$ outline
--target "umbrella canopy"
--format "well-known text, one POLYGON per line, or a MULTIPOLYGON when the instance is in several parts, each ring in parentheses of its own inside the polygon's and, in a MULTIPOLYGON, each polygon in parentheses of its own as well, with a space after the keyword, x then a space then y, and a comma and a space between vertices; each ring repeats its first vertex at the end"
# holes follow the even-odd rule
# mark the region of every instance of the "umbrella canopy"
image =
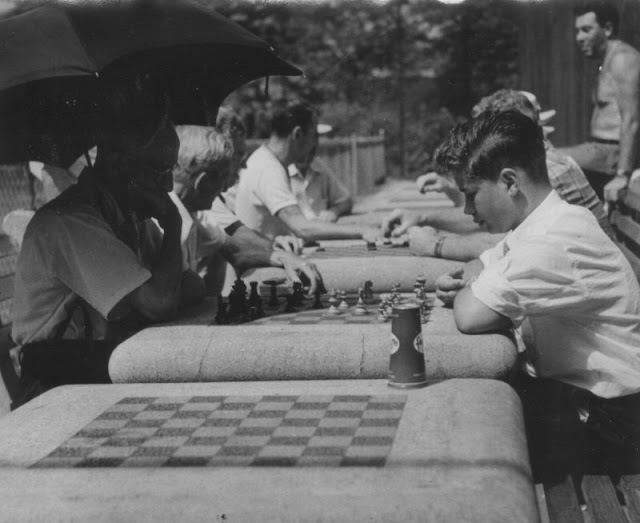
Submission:
POLYGON ((100 110, 102 95, 118 82, 126 81, 128 74, 146 71, 169 92, 174 123, 204 125, 212 123, 219 105, 228 94, 248 81, 271 75, 300 75, 301 71, 278 57, 268 43, 210 9, 188 0, 133 0, 135 1, 65 4, 64 8, 52 5, 44 6, 0 22, 0 89, 4 89, 0 101, 0 131, 5 139, 0 142, 0 163, 25 159, 61 163, 71 161, 93 144, 93 128, 100 110))

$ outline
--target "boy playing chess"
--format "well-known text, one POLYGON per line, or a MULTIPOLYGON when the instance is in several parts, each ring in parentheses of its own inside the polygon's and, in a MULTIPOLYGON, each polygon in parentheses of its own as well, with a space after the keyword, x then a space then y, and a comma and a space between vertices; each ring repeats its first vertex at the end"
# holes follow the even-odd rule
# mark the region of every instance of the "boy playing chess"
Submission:
POLYGON ((635 452, 637 466, 640 451, 640 288, 628 261, 598 225, 594 215, 585 208, 566 203, 551 189, 546 170, 543 138, 539 126, 521 114, 512 111, 500 113, 486 113, 453 129, 436 159, 444 171, 455 173, 456 181, 465 198, 465 212, 493 233, 508 233, 506 237, 474 262, 476 278, 467 277, 473 270, 453 272, 437 280, 437 296, 453 307, 458 330, 471 334, 512 327, 524 351, 523 372, 515 384, 524 402, 534 476, 543 477, 564 467, 582 467, 587 457, 589 466, 608 470, 635 463, 623 457, 635 452), (547 430, 560 409, 564 420, 562 429, 547 430), (594 452, 588 457, 572 452, 581 448, 581 442, 594 452), (553 433, 553 448, 539 448, 549 442, 553 433))

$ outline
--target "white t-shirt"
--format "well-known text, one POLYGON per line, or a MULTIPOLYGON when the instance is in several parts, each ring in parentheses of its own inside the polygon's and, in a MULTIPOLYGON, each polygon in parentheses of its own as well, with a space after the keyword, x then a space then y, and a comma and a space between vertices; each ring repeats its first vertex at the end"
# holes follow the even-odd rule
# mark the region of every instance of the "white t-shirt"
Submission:
POLYGON ((301 210, 307 219, 317 219, 321 211, 326 210, 350 198, 349 192, 342 182, 331 171, 327 165, 318 158, 314 158, 304 178, 294 163, 288 167, 292 190, 296 197, 301 210))
POLYGON ((548 197, 513 231, 494 247, 480 255, 485 268, 471 287, 473 295, 491 309, 511 319, 519 329, 526 346, 526 367, 530 374, 562 381, 606 398, 626 395, 640 391, 640 288, 628 261, 597 224, 595 216, 584 207, 568 204, 552 190, 548 197))
POLYGON ((287 170, 266 146, 262 145, 247 160, 246 168, 240 171, 235 211, 237 216, 246 226, 259 232, 270 238, 280 235, 290 234, 289 227, 275 215, 283 208, 298 204, 297 200, 292 191, 287 170))

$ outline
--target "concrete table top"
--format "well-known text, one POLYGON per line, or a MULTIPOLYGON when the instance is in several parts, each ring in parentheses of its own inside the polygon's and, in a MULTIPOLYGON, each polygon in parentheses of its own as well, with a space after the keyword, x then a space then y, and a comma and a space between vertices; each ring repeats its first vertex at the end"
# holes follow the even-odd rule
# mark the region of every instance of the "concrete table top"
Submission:
MULTIPOLYGON (((421 389, 403 390, 389 388, 384 380, 158 384, 65 386, 48 392, 0 419, 0 498, 3 516, 12 521, 432 521, 437 522, 538 521, 534 490, 530 476, 520 402, 508 385, 490 380, 453 380, 421 389), (199 430, 217 430, 210 422, 226 412, 222 404, 234 402, 290 401, 289 406, 279 414, 283 419, 303 416, 314 424, 295 424, 305 437, 292 439, 308 450, 323 427, 342 427, 341 435, 334 438, 348 457, 358 438, 366 440, 373 425, 386 431, 384 449, 385 462, 359 466, 322 464, 303 466, 294 460, 287 466, 216 466, 220 446, 207 442, 191 448, 187 442, 199 430), (80 442, 94 455, 136 456, 142 448, 165 437, 171 454, 197 450, 213 459, 202 466, 167 466, 168 453, 161 453, 165 463, 142 462, 130 466, 123 462, 70 468, 80 442), (350 419, 329 414, 332 408, 353 409, 364 401, 367 406, 354 424, 336 423, 350 419), (189 407, 208 400, 222 402, 202 416, 189 416, 189 407), (392 427, 379 405, 388 401, 397 414, 392 427), (299 411, 300 398, 312 398, 318 411, 299 411), (181 439, 157 433, 175 431, 179 423, 188 428, 181 439), (88 432, 91 427, 101 426, 109 435, 88 432), (129 443, 109 443, 116 436, 129 438, 129 443), (53 469, 45 466, 57 457, 62 456, 53 469), (140 420, 159 422, 139 428, 140 420), (347 431, 354 438, 340 443, 347 431), (136 430, 143 435, 132 444, 136 430)), ((240 428, 256 418, 257 407, 244 413, 227 433, 227 441, 239 434, 240 428)), ((269 442, 257 448, 260 456, 283 427, 276 426, 269 442)))
MULTIPOLYGON (((109 364, 110 377, 115 383, 202 381, 323 379, 365 379, 386 378, 388 374, 391 343, 391 323, 339 324, 269 324, 211 325, 215 314, 215 303, 208 302, 191 310, 189 314, 176 323, 146 328, 119 345, 112 355, 109 364)), ((454 378, 479 378, 508 379, 516 364, 517 350, 512 338, 506 333, 475 335, 461 334, 456 328, 451 310, 436 304, 432 309, 427 323, 422 325, 427 378, 432 381, 454 378)))

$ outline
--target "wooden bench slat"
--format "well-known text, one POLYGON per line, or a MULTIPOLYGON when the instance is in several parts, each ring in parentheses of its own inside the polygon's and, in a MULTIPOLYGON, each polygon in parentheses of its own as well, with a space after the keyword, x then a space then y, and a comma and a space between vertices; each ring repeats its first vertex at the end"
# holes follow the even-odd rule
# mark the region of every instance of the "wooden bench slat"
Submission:
POLYGON ((623 215, 617 211, 614 211, 611 216, 611 223, 617 227, 620 231, 623 234, 638 244, 640 244, 640 225, 635 222, 632 218, 623 215))
POLYGON ((631 521, 640 521, 640 475, 635 475, 633 476, 623 476, 620 481, 620 487, 624 493, 627 504, 627 509, 631 517, 631 521))
POLYGON ((627 518, 618 499, 615 489, 608 476, 600 475, 596 476, 583 476, 581 485, 587 504, 589 512, 595 522, 618 523, 628 523, 627 518))
POLYGON ((561 483, 551 485, 545 484, 544 488, 547 506, 549 521, 552 523, 583 523, 584 519, 577 498, 575 489, 570 477, 566 477, 561 483))
POLYGON ((635 275, 640 281, 640 259, 623 244, 618 242, 615 243, 620 249, 630 263, 635 275))
POLYGON ((640 193, 636 192, 634 189, 630 189, 627 193, 623 201, 626 206, 636 211, 640 212, 640 193))

